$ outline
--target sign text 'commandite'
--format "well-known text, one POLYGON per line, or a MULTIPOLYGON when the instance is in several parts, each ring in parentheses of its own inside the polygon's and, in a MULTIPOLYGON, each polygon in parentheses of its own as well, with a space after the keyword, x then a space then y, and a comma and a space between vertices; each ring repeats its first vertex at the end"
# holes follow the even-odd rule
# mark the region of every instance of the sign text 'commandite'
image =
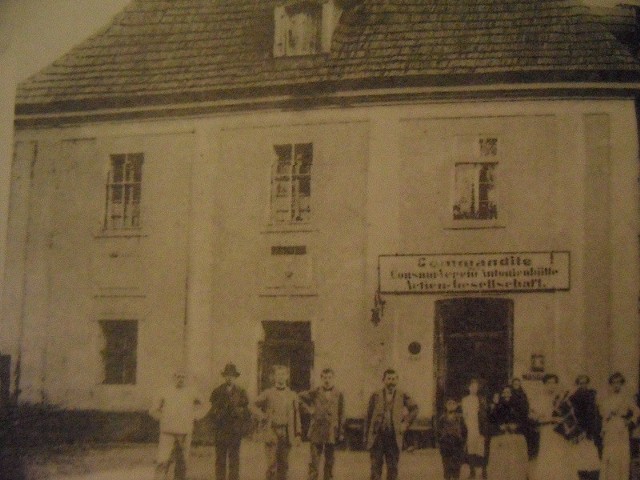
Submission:
POLYGON ((434 293, 487 292, 530 292, 570 290, 570 255, 568 251, 554 252, 517 252, 495 253, 402 255, 379 255, 379 280, 381 293, 434 293))

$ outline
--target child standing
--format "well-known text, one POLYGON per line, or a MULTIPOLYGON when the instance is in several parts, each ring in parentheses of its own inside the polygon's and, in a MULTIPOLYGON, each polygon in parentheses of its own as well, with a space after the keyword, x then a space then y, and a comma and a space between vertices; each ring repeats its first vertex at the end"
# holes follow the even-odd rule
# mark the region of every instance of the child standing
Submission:
POLYGON ((465 458, 465 444, 467 432, 462 416, 459 412, 458 408, 459 406, 456 400, 449 398, 445 404, 445 412, 440 418, 438 422, 438 435, 440 451, 444 470, 444 480, 458 480, 460 476, 460 470, 465 458))

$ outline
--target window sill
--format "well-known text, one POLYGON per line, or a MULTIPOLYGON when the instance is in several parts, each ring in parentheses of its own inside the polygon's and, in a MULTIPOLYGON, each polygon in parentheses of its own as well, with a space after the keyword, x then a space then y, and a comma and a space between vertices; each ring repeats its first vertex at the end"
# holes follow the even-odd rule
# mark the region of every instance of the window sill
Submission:
POLYGON ((485 229, 499 229, 506 228, 506 222, 502 221, 494 220, 484 220, 467 219, 463 220, 449 220, 445 223, 444 230, 462 230, 485 229))
POLYGON ((312 224, 308 223, 284 223, 282 224, 268 224, 265 228, 261 233, 267 234, 272 233, 308 233, 320 231, 316 228, 314 228, 312 224))
POLYGON ((112 383, 98 383, 96 386, 100 388, 121 388, 119 389, 125 388, 132 389, 138 387, 137 383, 130 384, 132 383, 124 383, 120 384, 112 383))
POLYGON ((317 297, 318 294, 315 288, 307 287, 265 287, 260 290, 258 294, 259 297, 317 297))
POLYGON ((131 228, 133 229, 106 230, 102 229, 94 232, 92 237, 97 238, 137 238, 148 237, 148 234, 142 229, 137 229, 131 228))

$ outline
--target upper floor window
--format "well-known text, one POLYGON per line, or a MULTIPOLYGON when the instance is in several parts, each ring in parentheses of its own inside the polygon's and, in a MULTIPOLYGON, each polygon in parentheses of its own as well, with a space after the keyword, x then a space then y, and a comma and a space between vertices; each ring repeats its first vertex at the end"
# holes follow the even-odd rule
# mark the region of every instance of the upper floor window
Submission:
POLYGON ((106 189, 106 203, 104 225, 104 229, 122 229, 137 228, 141 227, 140 206, 142 182, 142 166, 144 157, 143 153, 132 153, 130 154, 114 154, 110 156, 110 169, 108 175, 106 189))
POLYGON ((293 56, 315 54, 321 52, 322 48, 321 42, 322 26, 322 6, 318 1, 303 0, 276 7, 275 14, 274 56, 293 56))
POLYGON ((496 177, 498 165, 498 139, 494 137, 481 137, 476 139, 474 156, 467 161, 459 161, 454 164, 454 185, 453 220, 498 220, 498 203, 496 177))
POLYGON ((100 322, 104 343, 104 347, 101 352, 103 361, 104 371, 103 384, 136 384, 137 357, 138 329, 138 322, 134 320, 106 320, 100 322))
POLYGON ((309 221, 311 210, 310 206, 311 188, 311 169, 313 157, 313 145, 309 143, 302 143, 298 144, 282 144, 274 146, 275 156, 272 168, 271 219, 273 223, 303 223, 309 221))

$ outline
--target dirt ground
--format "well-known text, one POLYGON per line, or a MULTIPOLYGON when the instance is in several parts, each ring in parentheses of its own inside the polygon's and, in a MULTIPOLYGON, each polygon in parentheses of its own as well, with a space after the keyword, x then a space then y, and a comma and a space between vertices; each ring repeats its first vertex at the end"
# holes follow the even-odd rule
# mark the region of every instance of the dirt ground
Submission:
MULTIPOLYGON (((151 480, 153 476, 153 462, 156 446, 151 444, 115 445, 89 447, 66 447, 42 452, 32 452, 26 456, 27 480, 151 480)), ((442 480, 442 469, 438 451, 429 449, 410 452, 403 452, 400 464, 400 480, 414 479, 442 480)), ((355 480, 360 479, 365 480, 369 479, 369 460, 367 452, 340 451, 336 453, 335 479, 355 480)), ((244 441, 241 450, 241 480, 261 480, 265 478, 264 456, 263 445, 253 441, 244 441)), ((198 446, 193 448, 190 456, 188 480, 214 480, 214 448, 209 446, 198 446)), ((306 480, 309 455, 308 444, 304 444, 291 450, 289 480, 306 480)))

